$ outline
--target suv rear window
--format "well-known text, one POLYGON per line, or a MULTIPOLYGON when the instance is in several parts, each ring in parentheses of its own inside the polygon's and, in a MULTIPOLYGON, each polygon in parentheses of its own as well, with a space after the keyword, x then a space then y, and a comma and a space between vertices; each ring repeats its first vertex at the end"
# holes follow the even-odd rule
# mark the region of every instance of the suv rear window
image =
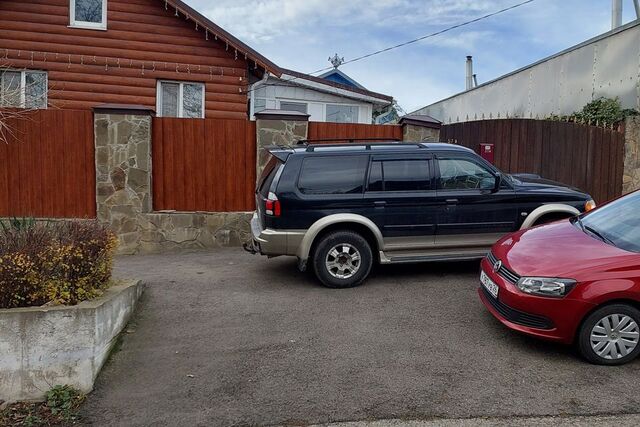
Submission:
POLYGON ((368 156, 326 156, 306 158, 303 162, 298 185, 299 190, 305 194, 349 194, 362 193, 366 170, 368 162, 368 156))
POLYGON ((264 198, 267 198, 271 185, 281 163, 278 159, 272 156, 269 160, 262 173, 260 179, 260 183, 258 191, 264 198))
POLYGON ((426 191, 431 189, 431 175, 429 167, 429 161, 425 159, 382 160, 373 160, 369 178, 368 191, 426 191))

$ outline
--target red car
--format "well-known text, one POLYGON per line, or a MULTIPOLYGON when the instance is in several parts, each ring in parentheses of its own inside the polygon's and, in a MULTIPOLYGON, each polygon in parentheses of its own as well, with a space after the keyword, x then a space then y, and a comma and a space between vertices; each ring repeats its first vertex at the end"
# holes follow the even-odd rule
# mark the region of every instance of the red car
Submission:
POLYGON ((482 302, 497 319, 509 328, 534 336, 567 344, 576 344, 581 354, 590 362, 607 365, 623 364, 635 358, 640 350, 640 192, 635 192, 575 218, 525 230, 506 236, 496 243, 489 254, 481 263, 481 285, 478 291, 482 302))

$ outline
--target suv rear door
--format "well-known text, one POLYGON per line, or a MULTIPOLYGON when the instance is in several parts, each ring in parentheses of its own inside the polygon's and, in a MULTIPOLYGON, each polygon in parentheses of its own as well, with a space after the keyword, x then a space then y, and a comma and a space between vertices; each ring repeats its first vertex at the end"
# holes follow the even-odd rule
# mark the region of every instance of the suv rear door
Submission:
POLYGON ((436 235, 436 247, 472 246, 488 247, 502 236, 516 229, 517 209, 516 192, 504 179, 496 192, 494 185, 498 175, 478 157, 453 153, 437 154, 437 199, 441 205, 436 235))
POLYGON ((385 243, 385 251, 421 249, 433 246, 436 225, 437 209, 432 155, 428 154, 388 154, 372 155, 365 199, 372 209, 370 217, 382 232, 385 243))

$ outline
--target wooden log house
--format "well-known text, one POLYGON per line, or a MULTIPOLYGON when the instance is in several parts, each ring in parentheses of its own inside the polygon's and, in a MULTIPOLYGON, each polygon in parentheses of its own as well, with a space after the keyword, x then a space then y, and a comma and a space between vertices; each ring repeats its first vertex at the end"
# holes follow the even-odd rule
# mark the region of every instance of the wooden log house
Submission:
POLYGON ((1 91, 22 87, 22 96, 9 106, 30 106, 86 110, 101 104, 135 104, 153 108, 160 116, 204 118, 247 119, 247 91, 250 84, 262 78, 266 71, 279 77, 281 73, 277 66, 180 0, 2 0, 0 4, 0 57, 1 91))

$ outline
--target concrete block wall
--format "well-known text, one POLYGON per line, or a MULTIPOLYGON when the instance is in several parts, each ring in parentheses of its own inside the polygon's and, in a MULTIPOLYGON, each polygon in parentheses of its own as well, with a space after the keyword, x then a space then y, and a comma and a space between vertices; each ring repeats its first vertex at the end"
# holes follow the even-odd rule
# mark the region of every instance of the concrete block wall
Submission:
POLYGON ((86 393, 91 391, 96 377, 107 358, 118 335, 127 323, 143 290, 143 286, 140 281, 134 280, 108 289, 102 297, 72 306, 36 307, 0 310, 0 401, 10 402, 43 399, 46 392, 56 385, 65 384, 73 386, 86 393))

